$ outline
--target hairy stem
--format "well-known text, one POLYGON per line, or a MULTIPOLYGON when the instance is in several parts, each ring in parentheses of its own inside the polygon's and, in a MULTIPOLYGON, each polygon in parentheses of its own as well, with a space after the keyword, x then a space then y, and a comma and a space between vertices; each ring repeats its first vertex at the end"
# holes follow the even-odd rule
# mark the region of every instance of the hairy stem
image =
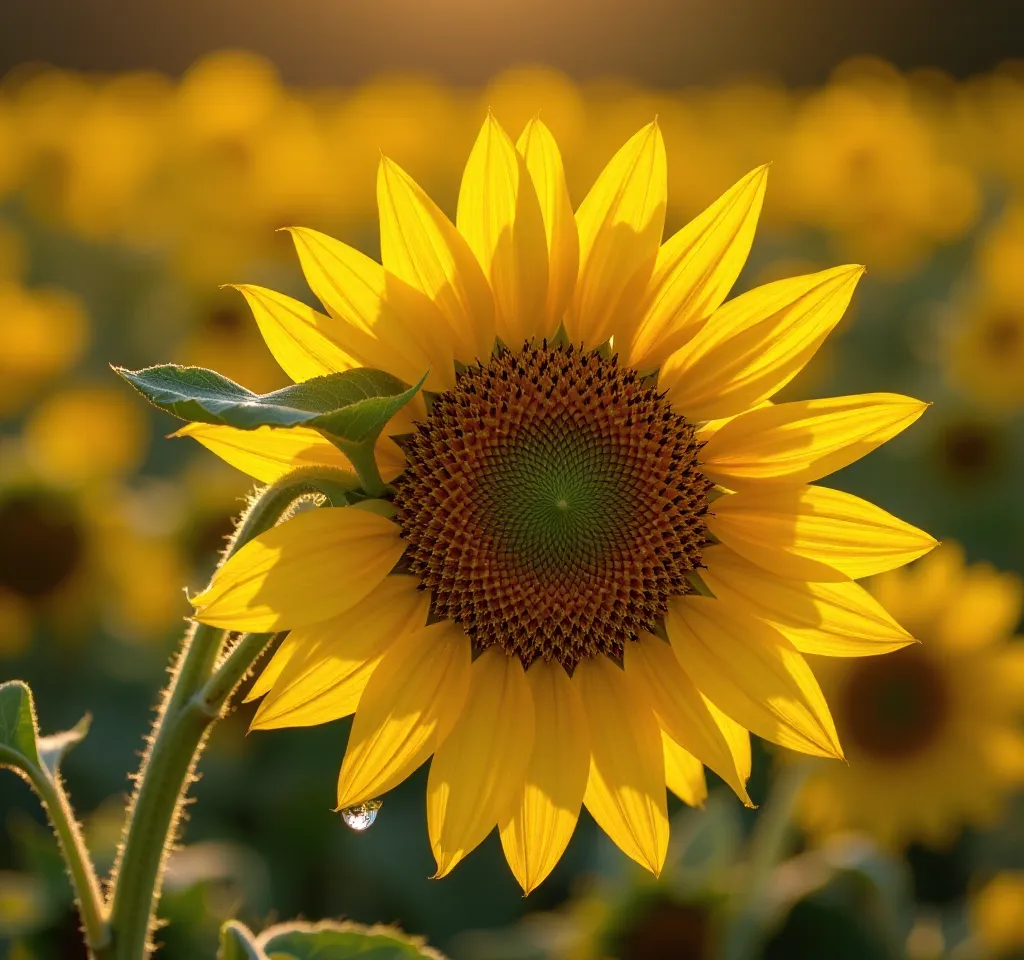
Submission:
POLYGON ((244 634, 227 653, 203 688, 196 693, 201 708, 212 716, 217 717, 233 691, 244 678, 252 666, 274 638, 274 634, 244 634))
MULTIPOLYGON (((111 943, 96 953, 97 960, 143 960, 152 950, 151 936, 167 855, 177 836, 181 809, 209 729, 220 715, 228 696, 270 640, 265 634, 257 640, 248 635, 233 648, 221 666, 231 670, 214 690, 212 698, 204 690, 211 681, 224 643, 225 631, 202 624, 194 624, 188 631, 169 686, 163 697, 129 808, 122 848, 111 879, 110 923, 111 943)), ((312 472, 302 471, 288 476, 264 489, 242 518, 224 560, 285 516, 297 500, 318 492, 312 472)))
POLYGON ((360 485, 364 493, 371 498, 382 497, 388 489, 382 479, 375 458, 375 450, 373 444, 351 444, 345 443, 343 447, 344 452, 358 475, 360 485))
POLYGON ((96 956, 110 943, 110 934, 100 886, 93 864, 59 775, 51 777, 40 771, 26 773, 42 802, 58 840, 71 881, 82 922, 86 943, 91 955, 96 956))

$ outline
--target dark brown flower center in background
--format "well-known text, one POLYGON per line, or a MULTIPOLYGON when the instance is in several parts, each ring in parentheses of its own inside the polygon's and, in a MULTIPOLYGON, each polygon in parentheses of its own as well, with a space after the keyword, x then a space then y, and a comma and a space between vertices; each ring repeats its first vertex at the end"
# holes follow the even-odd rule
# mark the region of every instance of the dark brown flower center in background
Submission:
POLYGON ((942 668, 915 646, 882 656, 866 657, 857 661, 846 683, 844 711, 846 731, 840 730, 841 737, 848 738, 860 751, 877 759, 897 761, 911 757, 927 748, 941 732, 948 715, 950 693, 942 668))
POLYGON ((0 587, 28 601, 44 601, 76 573, 83 556, 85 546, 79 520, 70 504, 60 497, 37 491, 18 491, 6 495, 0 503, 0 587))
POLYGON ((426 421, 404 444, 409 466, 396 483, 396 515, 409 546, 405 560, 432 595, 432 615, 461 623, 479 648, 498 644, 528 665, 538 656, 557 659, 570 669, 583 657, 603 653, 618 659, 626 642, 655 627, 670 597, 690 592, 686 575, 698 565, 707 537, 705 518, 710 483, 699 473, 693 428, 653 389, 611 359, 565 347, 526 345, 520 353, 506 352, 460 374, 454 389, 436 397, 426 421))

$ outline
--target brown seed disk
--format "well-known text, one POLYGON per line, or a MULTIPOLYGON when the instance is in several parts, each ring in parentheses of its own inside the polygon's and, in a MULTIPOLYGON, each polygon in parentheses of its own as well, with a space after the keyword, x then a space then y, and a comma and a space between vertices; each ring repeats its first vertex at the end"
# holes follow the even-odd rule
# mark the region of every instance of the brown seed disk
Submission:
POLYGON ((671 597, 690 592, 687 574, 699 565, 707 537, 705 520, 711 483, 700 473, 693 427, 672 410, 666 399, 611 359, 545 343, 502 354, 459 375, 454 389, 436 397, 426 421, 404 442, 408 465, 396 483, 395 507, 407 548, 406 563, 431 593, 433 616, 460 622, 480 649, 496 643, 528 665, 537 657, 554 658, 571 670, 581 658, 602 653, 619 660, 626 642, 655 627, 671 597))

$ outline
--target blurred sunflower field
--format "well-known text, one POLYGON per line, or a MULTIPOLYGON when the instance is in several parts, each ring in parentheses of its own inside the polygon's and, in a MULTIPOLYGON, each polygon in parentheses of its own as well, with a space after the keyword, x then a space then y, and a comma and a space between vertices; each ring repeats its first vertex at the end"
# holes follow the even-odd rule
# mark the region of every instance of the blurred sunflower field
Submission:
MULTIPOLYGON (((241 292, 223 284, 258 283, 312 304, 284 227, 301 223, 378 256, 374 179, 381 150, 401 164, 451 214, 466 158, 488 109, 514 137, 537 112, 559 141, 574 206, 621 143, 657 115, 669 157, 668 235, 756 166, 773 162, 756 242, 735 290, 853 260, 868 269, 841 327, 779 399, 892 390, 929 401, 931 409, 913 429, 835 478, 837 487, 876 502, 945 542, 929 558, 866 582, 879 607, 864 636, 895 619, 922 642, 886 657, 810 659, 829 698, 848 761, 792 759, 756 741, 748 810, 713 776, 707 795, 670 801, 674 832, 665 870, 657 881, 623 857, 586 816, 551 878, 524 900, 494 836, 452 875, 436 882, 424 823, 422 770, 388 796, 371 830, 350 830, 331 806, 349 721, 245 735, 256 707, 243 703, 213 731, 183 841, 168 861, 161 958, 214 957, 220 923, 235 915, 257 928, 282 916, 396 922, 457 960, 884 958, 1024 958, 1024 646, 1020 638, 1024 577, 1024 66, 1010 66, 961 82, 934 70, 902 74, 879 60, 847 61, 821 89, 795 90, 760 82, 666 92, 615 81, 579 83, 546 67, 508 70, 474 91, 411 76, 382 77, 353 89, 292 89, 257 55, 230 51, 204 56, 178 81, 156 74, 84 75, 37 66, 14 69, 0 84, 0 674, 31 683, 45 727, 63 730, 91 710, 92 730, 63 767, 101 873, 115 860, 131 770, 193 594, 204 585, 253 481, 187 438, 169 438, 171 419, 137 402, 107 363, 139 368, 163 360, 214 368, 257 393, 290 383, 268 352, 241 292)), ((83 957, 71 894, 54 842, 28 789, 7 775, 0 784, 0 957, 29 960, 83 957)), ((722 576, 722 590, 757 590, 739 567, 722 576)))

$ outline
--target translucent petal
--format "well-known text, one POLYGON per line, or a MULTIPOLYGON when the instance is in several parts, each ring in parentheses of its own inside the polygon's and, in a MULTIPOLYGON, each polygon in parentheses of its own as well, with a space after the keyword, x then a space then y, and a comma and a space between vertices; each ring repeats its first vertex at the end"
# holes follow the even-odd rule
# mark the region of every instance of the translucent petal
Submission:
POLYGON ((891 394, 866 394, 854 396, 793 402, 767 406, 744 413, 732 419, 711 436, 701 453, 702 471, 708 478, 731 489, 741 489, 760 481, 783 481, 791 483, 809 483, 847 466, 886 442, 916 421, 929 405, 908 397, 891 394))
POLYGON ((563 668, 557 662, 536 660, 525 675, 532 695, 535 722, 532 752, 522 787, 509 815, 499 825, 503 849, 513 873, 527 895, 547 877, 562 855, 575 829, 586 788, 590 764, 589 730, 579 694, 563 668))
POLYGON ((360 699, 338 781, 338 809, 377 799, 416 770, 435 750, 438 742, 458 719, 469 687, 471 653, 469 639, 457 625, 443 621, 410 634, 393 644, 373 673, 360 699))
POLYGON ((405 548, 398 525, 365 508, 317 508, 289 519, 249 542, 217 570, 209 587, 192 599, 198 621, 227 629, 254 632, 269 632, 306 626, 338 616, 357 604, 384 579, 400 558, 405 548))
POLYGON ((663 751, 660 728, 651 708, 635 694, 623 671, 603 655, 581 660, 571 680, 580 692, 590 730, 591 764, 584 802, 594 819, 624 853, 656 875, 660 874, 667 850, 669 832, 663 751))
POLYGON ((667 198, 667 169, 664 142, 658 123, 653 122, 634 135, 609 162, 576 212, 580 252, 580 266, 573 302, 565 317, 566 332, 573 343, 582 343, 590 350, 614 336, 625 341, 632 329, 656 260, 663 233, 667 198))
POLYGON ((661 370, 659 384, 677 410, 696 422, 739 414, 773 395, 800 371, 843 316, 864 267, 846 265, 811 275, 768 283, 728 302, 711 316, 701 331, 687 344, 667 358, 661 370))
POLYGON ((803 580, 832 582, 869 576, 904 564, 930 551, 937 543, 931 536, 864 500, 846 493, 818 486, 767 486, 722 497, 715 501, 708 525, 713 535, 743 557, 780 576, 803 580))
POLYGON ((475 660, 470 671, 469 689, 461 715, 452 730, 437 749, 429 773, 427 789, 427 811, 428 831, 437 867, 436 877, 444 877, 498 825, 506 820, 521 791, 531 755, 534 733, 534 717, 531 694, 519 659, 492 645, 475 660))
MULTIPOLYGON (((302 467, 313 466, 327 466, 351 472, 352 468, 347 456, 315 430, 303 427, 281 429, 264 426, 250 431, 222 425, 191 423, 171 435, 175 437, 191 437, 233 467, 265 483, 271 483, 302 467)), ((381 435, 375 447, 375 455, 384 481, 389 482, 405 469, 405 455, 391 438, 381 435)))
POLYGON ((292 633, 287 633, 269 660, 254 681, 244 698, 244 702, 251 702, 264 696, 271 690, 287 664, 298 648, 298 644, 292 633))
POLYGON ((644 633, 636 641, 626 644, 624 654, 624 669, 640 699, 650 704, 662 729, 683 748, 719 774, 746 804, 750 805, 744 778, 738 773, 727 741, 696 687, 677 662, 670 645, 657 637, 644 633))
POLYGON ((801 652, 829 656, 861 656, 891 652, 915 641, 867 591, 854 582, 809 582, 779 577, 741 557, 724 545, 715 545, 704 551, 703 558, 706 569, 701 572, 702 578, 713 594, 725 603, 743 605, 749 612, 774 625, 801 652))
POLYGON ((386 269, 430 298, 446 319, 457 343, 456 358, 465 363, 490 356, 494 339, 494 302, 490 287, 469 245, 439 208, 403 170, 387 158, 383 158, 379 167, 378 184, 382 260, 386 269))
POLYGON ((708 794, 703 764, 674 741, 663 729, 662 739, 665 767, 666 784, 669 790, 685 803, 694 807, 703 807, 708 794))
POLYGON ((749 173, 702 213, 661 246, 645 298, 640 321, 632 335, 627 354, 629 365, 640 370, 657 369, 669 355, 694 336, 699 331, 710 314, 722 304, 743 268, 752 243, 765 192, 768 169, 766 164, 749 173))
POLYGON ((425 294, 397 277, 387 273, 382 266, 355 249, 322 233, 305 228, 290 228, 307 284, 338 324, 332 330, 333 339, 364 366, 388 371, 408 383, 415 383, 429 367, 428 390, 444 390, 453 386, 455 338, 446 319, 425 294))
POLYGON ((272 689, 263 700, 251 724, 253 730, 321 724, 352 714, 374 670, 392 644, 407 634, 422 629, 426 622, 430 596, 418 588, 417 578, 394 575, 388 577, 360 603, 339 617, 291 632, 287 639, 298 646, 294 655, 289 658, 272 689))
POLYGON ((305 304, 272 290, 254 285, 237 285, 237 289, 243 294, 251 309, 266 343, 278 364, 293 381, 300 382, 316 377, 346 370, 362 365, 357 359, 345 351, 331 336, 338 322, 317 312, 305 304))
POLYGON ((546 336, 545 308, 548 292, 547 240, 538 197, 524 160, 492 114, 488 114, 468 159, 461 185, 456 226, 473 251, 490 283, 494 296, 496 333, 510 347, 517 350, 525 340, 546 336))
POLYGON ((539 118, 534 118, 526 126, 517 144, 517 149, 523 157, 539 200, 548 249, 548 287, 541 335, 550 337, 554 335, 572 299, 579 268, 579 238, 566 183, 561 155, 553 136, 539 118))
POLYGON ((702 693, 701 696, 705 704, 725 738, 733 758, 733 762, 742 782, 748 782, 752 771, 752 754, 749 731, 724 713, 702 693))
POLYGON ((667 631, 679 663, 701 691, 727 715, 761 737, 801 752, 840 758, 842 754, 829 710, 815 678, 800 653, 774 628, 742 610, 712 598, 689 596, 671 602, 666 620, 667 631))

